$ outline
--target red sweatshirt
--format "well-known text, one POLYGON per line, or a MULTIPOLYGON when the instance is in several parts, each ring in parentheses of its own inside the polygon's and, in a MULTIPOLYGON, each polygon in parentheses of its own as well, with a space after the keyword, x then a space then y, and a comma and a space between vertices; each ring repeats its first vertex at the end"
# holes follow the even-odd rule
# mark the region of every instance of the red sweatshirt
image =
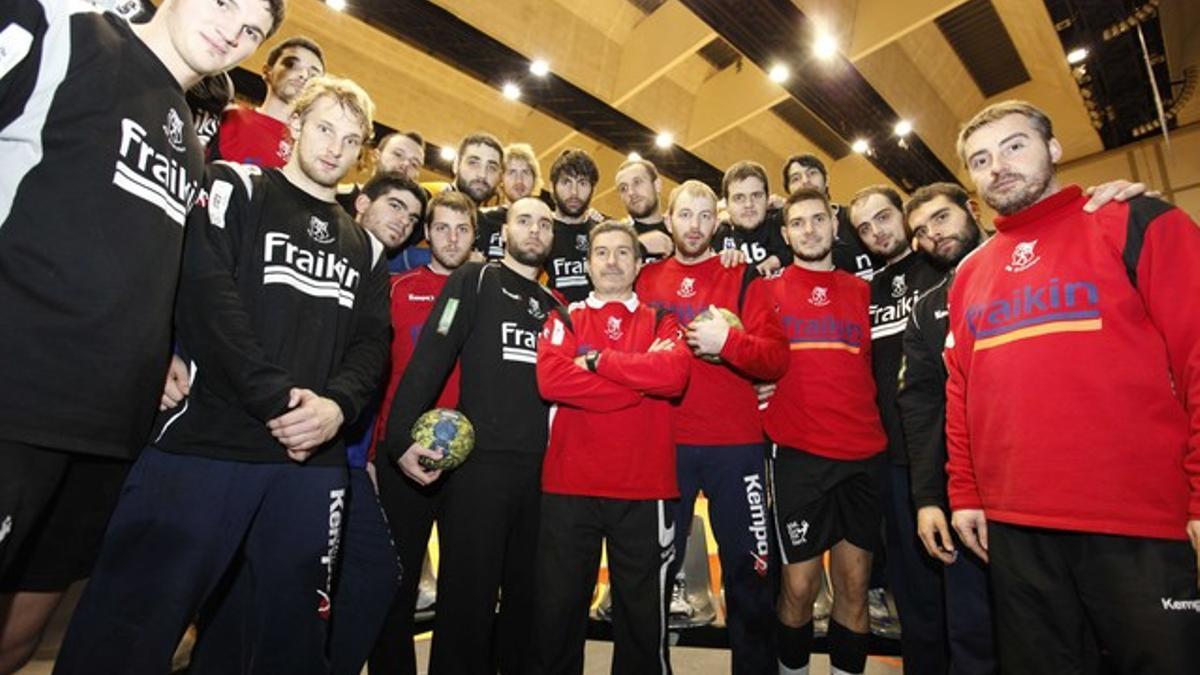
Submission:
POLYGON ((548 318, 538 345, 537 372, 540 395, 555 404, 551 416, 550 436, 543 467, 542 488, 550 493, 629 499, 666 499, 678 497, 669 399, 681 396, 687 384, 692 357, 675 317, 640 303, 636 296, 627 301, 600 302, 592 296, 570 306, 568 323, 555 311, 548 318), (593 350, 600 352, 599 363, 595 374, 576 364, 574 358, 593 350), (645 350, 659 337, 675 342, 671 349, 649 353, 645 350))
POLYGON ((1090 215, 1081 210, 1086 200, 1078 187, 1069 187, 1014 216, 996 219, 997 235, 962 262, 949 295, 947 414, 949 497, 953 509, 983 509, 990 520, 1053 529, 1184 540, 1187 520, 1200 518, 1200 230, 1183 212, 1155 199, 1139 198, 1124 204, 1113 203, 1090 215))
POLYGON ((637 281, 637 293, 647 304, 671 311, 684 327, 712 304, 738 314, 745 328, 731 330, 720 355, 724 364, 714 364, 693 358, 691 378, 682 402, 674 409, 675 443, 691 445, 736 445, 762 442, 763 434, 752 381, 776 381, 786 372, 788 365, 787 344, 775 307, 769 299, 762 280, 752 280, 746 290, 740 312, 738 299, 747 272, 744 264, 726 269, 716 256, 698 264, 684 265, 674 257, 644 268, 637 281))
MULTIPOLYGON (((449 276, 436 273, 428 265, 391 277, 391 314, 393 333, 391 352, 391 371, 368 458, 374 460, 377 443, 385 437, 387 419, 398 384, 410 360, 424 325, 449 276)), ((459 367, 456 363, 436 403, 436 407, 456 408, 459 396, 459 367)))
POLYGON ((870 287, 864 280, 844 271, 813 272, 792 264, 766 283, 773 301, 777 304, 791 351, 791 364, 764 412, 764 423, 767 434, 775 443, 837 460, 858 460, 873 456, 886 449, 887 442, 875 398, 876 390, 872 369, 870 319, 870 287))
POLYGON ((239 163, 256 165, 265 168, 282 168, 290 158, 292 146, 291 134, 287 125, 274 118, 247 107, 234 106, 225 110, 222 116, 215 143, 210 143, 207 148, 209 154, 208 161, 224 160, 239 163))

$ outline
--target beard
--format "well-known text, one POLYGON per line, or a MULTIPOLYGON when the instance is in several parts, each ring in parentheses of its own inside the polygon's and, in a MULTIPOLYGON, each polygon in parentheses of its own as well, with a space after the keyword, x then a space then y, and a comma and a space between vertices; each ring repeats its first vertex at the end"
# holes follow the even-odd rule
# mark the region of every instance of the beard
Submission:
POLYGON ((948 239, 958 242, 959 246, 951 253, 943 254, 935 248, 930 257, 940 266, 946 269, 951 269, 955 267, 971 252, 978 247, 982 239, 982 233, 976 220, 968 214, 967 221, 968 226, 966 234, 944 237, 943 241, 948 239))
POLYGON ((566 200, 558 200, 556 195, 556 203, 563 216, 570 218, 577 218, 583 215, 588 209, 590 205, 590 198, 587 200, 579 200, 580 205, 572 209, 566 200))
POLYGON ((481 180, 476 180, 469 183, 464 181, 462 177, 456 177, 455 182, 455 186, 457 190, 470 196, 477 206, 481 205, 489 200, 494 196, 495 190, 495 186, 490 186, 481 180))
POLYGON ((470 246, 463 247, 460 252, 453 256, 448 255, 443 251, 438 248, 431 246, 430 248, 431 256, 442 266, 448 269, 453 270, 463 265, 469 257, 472 251, 470 246))
POLYGON ((548 246, 541 250, 536 252, 530 251, 520 246, 510 248, 506 246, 506 250, 519 263, 532 267, 541 268, 549 257, 550 251, 550 247, 548 246))
POLYGON ((302 172, 311 180, 315 183, 323 187, 330 188, 336 188, 339 182, 349 171, 349 166, 339 173, 329 174, 323 173, 323 167, 317 159, 311 159, 306 157, 303 153, 301 148, 298 144, 293 150, 299 158, 299 166, 302 172))
POLYGON ((1014 177, 1020 180, 1002 195, 994 191, 985 192, 983 196, 986 203, 1002 215, 1009 216, 1019 212, 1043 199, 1051 181, 1053 168, 1048 166, 1029 176, 1014 173, 1005 175, 1005 177, 1014 177))
POLYGON ((655 198, 644 201, 644 206, 636 211, 627 207, 627 211, 632 218, 636 220, 642 220, 654 214, 659 209, 659 200, 655 198))
POLYGON ((794 256, 799 259, 805 262, 819 262, 825 259, 832 251, 832 242, 830 242, 817 252, 811 253, 803 251, 794 251, 794 256))

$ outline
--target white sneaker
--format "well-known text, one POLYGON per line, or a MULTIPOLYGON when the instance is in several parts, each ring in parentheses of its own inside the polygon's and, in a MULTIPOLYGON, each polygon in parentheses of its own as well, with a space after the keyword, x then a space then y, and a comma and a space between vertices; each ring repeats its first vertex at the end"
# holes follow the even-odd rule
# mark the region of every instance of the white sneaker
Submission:
POLYGON ((674 581, 672 589, 671 600, 669 606, 669 615, 676 617, 690 618, 695 614, 695 609, 691 604, 687 596, 685 580, 682 576, 677 576, 674 581))

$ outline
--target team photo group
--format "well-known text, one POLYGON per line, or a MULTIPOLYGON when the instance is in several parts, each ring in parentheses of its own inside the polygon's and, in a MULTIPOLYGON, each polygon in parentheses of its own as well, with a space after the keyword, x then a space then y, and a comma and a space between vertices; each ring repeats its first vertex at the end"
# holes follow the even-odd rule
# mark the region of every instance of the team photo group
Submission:
POLYGON ((419 129, 375 135, 375 103, 309 37, 282 35, 266 55, 262 104, 236 103, 228 72, 276 34, 285 0, 162 0, 160 4, 9 0, 0 9, 0 611, 0 673, 16 673, 31 660, 72 583, 87 579, 52 668, 60 674, 172 673, 186 635, 189 674, 582 673, 603 554, 614 674, 670 673, 675 605, 686 598, 685 560, 699 495, 715 542, 728 672, 789 675, 864 673, 873 649, 869 596, 883 585, 895 604, 903 672, 919 674, 1143 673, 1193 675, 1200 667, 1200 231, 1192 218, 1134 181, 1072 186, 1056 175, 1063 151, 1047 113, 1025 100, 991 104, 961 124, 956 149, 969 183, 935 182, 904 194, 887 184, 856 186, 844 205, 830 200, 831 173, 820 157, 795 147, 782 167, 738 160, 715 185, 684 176, 669 190, 652 159, 633 156, 604 176, 590 152, 571 147, 544 159, 523 139, 464 129, 447 182, 422 182, 427 146, 419 129), (413 638, 421 577, 436 524, 437 586, 428 664, 419 664, 413 638), (611 187, 625 212, 600 213, 592 196, 611 187), (813 607, 826 593, 833 603, 819 618, 813 607))

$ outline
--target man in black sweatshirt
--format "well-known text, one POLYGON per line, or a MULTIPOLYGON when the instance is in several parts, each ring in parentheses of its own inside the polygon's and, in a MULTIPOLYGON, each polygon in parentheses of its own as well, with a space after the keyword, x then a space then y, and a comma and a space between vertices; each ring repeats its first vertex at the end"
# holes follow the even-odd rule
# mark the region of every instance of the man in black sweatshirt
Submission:
POLYGON ((731 166, 723 176, 722 191, 730 221, 719 226, 713 236, 713 248, 719 253, 730 250, 739 250, 745 262, 763 276, 784 268, 792 263, 794 255, 782 235, 783 218, 781 209, 768 209, 769 185, 765 169, 758 162, 740 161, 731 166))
POLYGON ((548 206, 531 196, 511 204, 502 231, 504 259, 491 263, 467 263, 452 274, 431 312, 395 394, 385 434, 384 448, 376 460, 397 463, 404 474, 421 485, 445 480, 438 520, 440 553, 437 608, 429 672, 440 673, 527 672, 533 656, 528 633, 533 621, 534 570, 542 461, 548 439, 548 405, 539 395, 536 377, 537 340, 547 316, 559 303, 537 279, 550 251, 555 225, 548 206), (418 459, 441 456, 413 442, 410 430, 418 417, 432 407, 456 361, 462 370, 459 408, 473 424, 476 436, 475 448, 464 464, 443 476, 440 470, 424 470, 418 459), (498 627, 493 632, 499 591, 503 590, 498 627))
POLYGON ((178 346, 189 366, 193 386, 184 404, 162 416, 156 437, 134 465, 113 516, 95 570, 58 657, 56 673, 164 672, 184 630, 202 606, 224 605, 241 630, 214 631, 231 639, 209 641, 202 632, 192 658, 191 673, 228 672, 224 664, 234 660, 242 673, 324 673, 331 589, 347 486, 345 448, 338 429, 356 418, 382 380, 391 339, 383 245, 354 223, 334 199, 337 182, 353 167, 370 132, 373 105, 364 91, 348 80, 320 77, 306 85, 291 119, 296 151, 281 171, 218 163, 211 167, 207 190, 189 225, 176 320, 178 346))
POLYGON ((34 652, 40 632, 67 586, 89 573, 128 465, 147 441, 170 352, 171 321, 185 218, 202 183, 203 154, 184 93, 206 76, 225 71, 252 54, 283 20, 283 0, 250 0, 230 6, 192 0, 163 0, 151 21, 132 25, 121 17, 138 15, 143 3, 120 2, 121 14, 100 12, 87 3, 38 0, 5 0, 0 6, 0 349, 5 363, 0 369, 0 594, 0 673, 15 670, 34 652), (219 51, 204 40, 219 30, 225 38, 219 51))

